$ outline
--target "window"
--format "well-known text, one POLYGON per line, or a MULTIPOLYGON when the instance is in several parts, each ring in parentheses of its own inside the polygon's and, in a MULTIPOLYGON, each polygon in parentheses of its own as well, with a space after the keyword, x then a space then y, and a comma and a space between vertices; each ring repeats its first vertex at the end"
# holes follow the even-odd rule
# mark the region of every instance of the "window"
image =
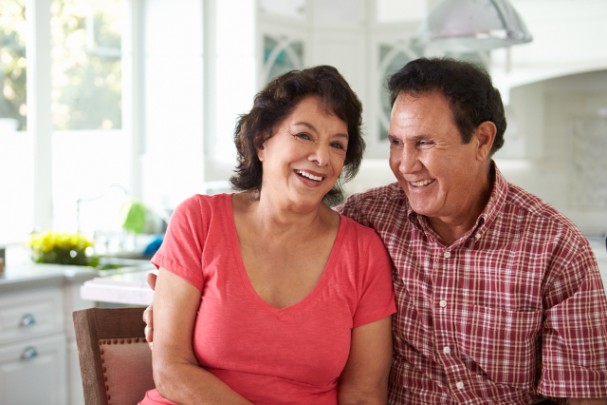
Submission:
POLYGON ((255 53, 254 6, 249 0, 216 0, 200 2, 185 0, 0 0, 0 79, 3 91, 0 98, 0 243, 23 242, 33 229, 79 230, 90 235, 92 231, 120 231, 121 207, 131 196, 140 199, 149 209, 162 214, 168 212, 187 196, 205 190, 205 181, 224 181, 232 174, 234 159, 232 132, 236 117, 250 108, 258 73, 255 53))
POLYGON ((1 88, 0 97, 0 133, 6 133, 25 128, 26 124, 26 103, 25 80, 26 75, 25 56, 25 20, 24 16, 25 10, 24 0, 0 0, 0 84, 1 88))
POLYGON ((32 226, 32 209, 33 159, 31 138, 25 135, 27 113, 25 45, 26 40, 25 11, 25 0, 0 0, 0 161, 0 228, 0 244, 12 241, 18 234, 30 230, 32 226))
POLYGON ((120 204, 129 197, 129 150, 130 140, 122 128, 122 34, 126 8, 124 0, 51 0, 51 96, 53 133, 52 138, 52 176, 53 227, 74 229, 87 233, 100 230, 112 230, 119 229, 120 204))
MULTIPOLYGON (((118 211, 108 204, 106 197, 116 195, 115 189, 128 189, 130 180, 129 137, 122 131, 122 48, 127 0, 0 0, 0 179, 3 197, 0 206, 0 243, 22 242, 34 228, 47 225, 55 229, 72 231, 78 228, 84 231, 117 222, 118 211), (34 38, 50 38, 48 43, 31 42, 34 38), (38 22, 45 15, 49 20, 44 25, 38 22), (38 100, 51 100, 47 104, 38 100), (37 214, 45 220, 38 221, 37 214)), ((123 200, 126 193, 119 194, 123 200)))
POLYGON ((51 0, 51 71, 53 127, 58 130, 121 129, 121 35, 125 9, 123 0, 106 0, 102 1, 84 0, 51 0))

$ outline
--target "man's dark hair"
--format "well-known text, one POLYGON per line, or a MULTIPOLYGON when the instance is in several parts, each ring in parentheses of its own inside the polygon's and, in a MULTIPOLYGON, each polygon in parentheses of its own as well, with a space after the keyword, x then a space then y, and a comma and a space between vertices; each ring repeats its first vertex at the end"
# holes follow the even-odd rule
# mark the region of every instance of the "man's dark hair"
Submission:
POLYGON ((504 134, 507 124, 503 104, 499 91, 493 86, 491 77, 483 67, 472 63, 448 58, 420 58, 410 62, 390 77, 387 82, 392 106, 399 94, 403 93, 417 95, 435 91, 442 93, 448 101, 464 143, 470 142, 473 132, 482 122, 489 121, 493 122, 497 129, 491 152, 491 156, 504 145, 504 134))

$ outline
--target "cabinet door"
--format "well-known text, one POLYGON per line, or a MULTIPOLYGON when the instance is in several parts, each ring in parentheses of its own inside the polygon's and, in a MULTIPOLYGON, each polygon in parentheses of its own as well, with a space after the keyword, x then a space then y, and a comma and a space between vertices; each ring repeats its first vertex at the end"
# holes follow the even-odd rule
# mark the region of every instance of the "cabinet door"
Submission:
POLYGON ((62 333, 64 329, 63 304, 62 290, 58 288, 43 288, 19 291, 0 295, 0 344, 12 344, 57 333, 62 333))
POLYGON ((16 344, 0 346, 0 401, 4 404, 35 405, 43 404, 60 405, 65 405, 67 400, 66 395, 67 378, 66 373, 66 352, 65 335, 63 333, 44 338, 27 340, 16 344))

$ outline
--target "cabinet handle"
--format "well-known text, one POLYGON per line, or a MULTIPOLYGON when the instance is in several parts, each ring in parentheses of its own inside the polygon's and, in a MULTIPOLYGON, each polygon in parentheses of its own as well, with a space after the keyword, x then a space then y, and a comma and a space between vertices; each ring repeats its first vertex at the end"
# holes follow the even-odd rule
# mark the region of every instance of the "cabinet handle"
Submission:
POLYGON ((34 316, 30 313, 25 313, 22 317, 19 323, 19 327, 29 327, 35 324, 36 320, 34 316))
POLYGON ((38 353, 35 347, 31 346, 27 346, 21 354, 20 359, 23 361, 28 361, 33 359, 37 357, 38 353))

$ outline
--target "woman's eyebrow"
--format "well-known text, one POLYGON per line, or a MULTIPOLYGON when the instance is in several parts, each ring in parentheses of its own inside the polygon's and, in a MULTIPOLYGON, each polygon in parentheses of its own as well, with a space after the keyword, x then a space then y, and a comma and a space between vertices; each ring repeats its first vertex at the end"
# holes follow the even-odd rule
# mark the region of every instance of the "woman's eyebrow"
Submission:
MULTIPOLYGON (((311 130, 311 131, 318 132, 316 128, 311 124, 305 121, 299 121, 301 122, 296 122, 292 125, 295 126, 304 126, 311 130)), ((349 135, 346 133, 338 133, 333 135, 336 135, 334 136, 342 137, 346 139, 349 139, 349 135)))

